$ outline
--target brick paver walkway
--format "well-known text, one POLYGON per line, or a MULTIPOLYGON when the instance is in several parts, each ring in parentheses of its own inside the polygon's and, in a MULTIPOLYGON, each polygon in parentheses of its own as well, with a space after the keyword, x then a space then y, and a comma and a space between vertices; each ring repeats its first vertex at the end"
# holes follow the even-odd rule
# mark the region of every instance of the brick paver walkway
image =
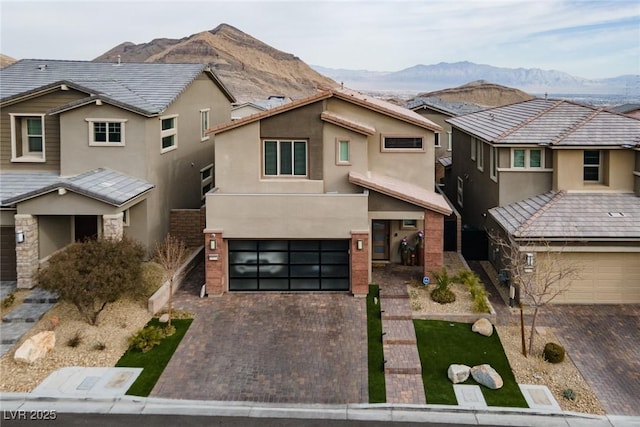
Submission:
POLYGON ((366 300, 346 294, 284 294, 280 293, 228 294, 218 298, 198 298, 199 287, 204 281, 200 264, 174 299, 174 307, 194 312, 196 318, 152 392, 151 396, 184 399, 294 403, 368 403, 366 313, 366 300))

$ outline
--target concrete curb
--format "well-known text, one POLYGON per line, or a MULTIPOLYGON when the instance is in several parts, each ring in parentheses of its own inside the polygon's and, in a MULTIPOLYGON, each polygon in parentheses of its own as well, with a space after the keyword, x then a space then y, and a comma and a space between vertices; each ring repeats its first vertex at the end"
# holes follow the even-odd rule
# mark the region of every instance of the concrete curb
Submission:
POLYGON ((640 426, 640 417, 618 416, 599 416, 569 412, 506 408, 468 409, 443 405, 346 404, 342 405, 307 404, 275 404, 248 402, 183 400, 148 397, 124 396, 112 398, 59 398, 35 397, 28 393, 0 393, 0 405, 3 412, 16 411, 52 410, 62 413, 135 414, 160 414, 266 418, 315 419, 364 421, 423 422, 472 425, 484 424, 518 426, 538 426, 551 427, 555 426, 576 427, 625 427, 640 426))

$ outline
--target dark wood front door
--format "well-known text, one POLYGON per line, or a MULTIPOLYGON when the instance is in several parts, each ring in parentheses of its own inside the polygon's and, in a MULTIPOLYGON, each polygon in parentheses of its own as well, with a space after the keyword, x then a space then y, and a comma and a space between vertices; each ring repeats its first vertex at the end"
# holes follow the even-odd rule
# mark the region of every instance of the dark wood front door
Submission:
POLYGON ((389 220, 372 220, 372 260, 389 260, 389 220))
POLYGON ((97 216, 93 215, 76 215, 74 219, 74 237, 75 241, 83 241, 89 239, 97 239, 98 235, 98 221, 97 216))

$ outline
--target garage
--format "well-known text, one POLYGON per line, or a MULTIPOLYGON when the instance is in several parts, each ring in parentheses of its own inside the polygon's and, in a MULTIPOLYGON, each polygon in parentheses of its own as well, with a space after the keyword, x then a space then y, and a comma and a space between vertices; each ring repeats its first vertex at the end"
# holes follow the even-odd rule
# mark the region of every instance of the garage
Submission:
POLYGON ((16 280, 16 254, 15 229, 13 226, 9 227, 0 227, 0 281, 12 281, 16 280))
POLYGON ((561 254, 567 263, 578 266, 581 272, 580 280, 574 280, 567 292, 558 296, 553 302, 558 303, 589 304, 619 304, 640 303, 640 254, 636 252, 599 252, 581 253, 576 252, 561 254))
POLYGON ((229 291, 348 291, 350 286, 350 273, 349 240, 228 240, 228 253, 229 291))

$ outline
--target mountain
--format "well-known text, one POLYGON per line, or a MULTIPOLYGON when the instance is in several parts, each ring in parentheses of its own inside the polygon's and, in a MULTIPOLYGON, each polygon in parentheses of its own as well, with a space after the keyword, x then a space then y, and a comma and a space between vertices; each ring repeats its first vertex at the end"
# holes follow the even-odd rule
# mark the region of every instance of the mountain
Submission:
POLYGON ((12 64, 17 61, 15 59, 6 55, 0 53, 0 69, 12 64))
POLYGON ((423 93, 419 93, 417 97, 422 97, 427 98, 432 97, 436 97, 448 102, 467 102, 488 107, 500 106, 528 100, 534 97, 520 90, 480 80, 463 85, 458 87, 423 93))
POLYGON ((602 79, 589 79, 578 77, 559 71, 534 68, 504 68, 464 61, 453 63, 442 62, 430 65, 418 65, 395 72, 375 72, 364 70, 333 69, 319 66, 312 66, 317 71, 335 80, 355 89, 362 90, 411 91, 417 92, 430 91, 459 86, 472 81, 485 80, 501 85, 517 88, 530 93, 569 94, 614 94, 639 99, 640 95, 640 75, 627 75, 602 79))
POLYGON ((212 30, 202 32, 180 39, 159 38, 146 43, 136 44, 129 42, 124 42, 101 55, 93 60, 99 62, 115 62, 119 59, 123 62, 210 63, 217 75, 240 102, 256 99, 265 99, 272 95, 282 95, 295 99, 315 93, 318 87, 336 86, 337 83, 314 70, 296 56, 278 50, 227 24, 221 24, 212 30))

